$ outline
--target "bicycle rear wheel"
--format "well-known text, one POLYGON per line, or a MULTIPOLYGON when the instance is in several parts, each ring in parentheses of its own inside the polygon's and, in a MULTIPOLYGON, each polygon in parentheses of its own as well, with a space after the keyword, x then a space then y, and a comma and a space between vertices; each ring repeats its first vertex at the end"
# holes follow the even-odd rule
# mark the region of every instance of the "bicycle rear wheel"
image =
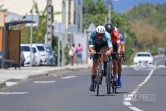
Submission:
POLYGON ((106 65, 108 66, 108 72, 106 78, 107 91, 107 94, 110 94, 111 90, 110 92, 111 88, 111 84, 110 75, 110 64, 106 65))
POLYGON ((111 88, 110 81, 107 77, 106 81, 107 83, 107 94, 110 94, 111 91, 109 90, 111 89, 110 86, 111 88))

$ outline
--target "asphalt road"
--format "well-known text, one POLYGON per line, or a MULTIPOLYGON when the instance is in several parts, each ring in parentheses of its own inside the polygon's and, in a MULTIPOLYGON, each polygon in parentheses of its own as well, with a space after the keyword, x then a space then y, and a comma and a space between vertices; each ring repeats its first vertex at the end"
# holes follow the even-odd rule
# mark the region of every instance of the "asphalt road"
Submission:
MULTIPOLYGON (((90 79, 90 75, 89 77, 90 71, 88 70, 84 70, 70 73, 68 77, 67 75, 61 76, 55 76, 26 81, 20 84, 10 87, 6 89, 0 90, 0 107, 1 111, 105 111, 109 110, 124 111, 142 111, 140 110, 149 111, 166 111, 166 101, 165 103, 166 92, 165 94, 166 88, 165 86, 166 82, 166 68, 142 68, 136 67, 138 68, 127 68, 123 69, 123 74, 122 78, 123 88, 116 90, 119 92, 116 94, 111 93, 110 95, 106 95, 106 86, 104 80, 100 90, 100 96, 98 97, 96 96, 96 92, 89 92, 90 79), (125 100, 133 91, 137 91, 129 102, 125 100)), ((157 65, 162 64, 158 61, 164 61, 157 59, 157 65)))
POLYGON ((156 59, 156 65, 165 65, 166 60, 166 56, 162 57, 158 59, 156 59))

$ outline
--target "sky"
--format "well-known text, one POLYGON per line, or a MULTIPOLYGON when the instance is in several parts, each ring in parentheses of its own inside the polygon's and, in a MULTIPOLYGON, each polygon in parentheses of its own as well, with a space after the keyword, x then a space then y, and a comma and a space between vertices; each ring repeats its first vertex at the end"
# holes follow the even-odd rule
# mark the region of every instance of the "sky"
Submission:
MULTIPOLYGON (((115 12, 120 13, 122 13, 128 10, 137 5, 141 3, 143 4, 147 3, 158 4, 162 4, 166 2, 166 0, 111 0, 113 4, 113 8, 115 12)), ((106 1, 108 0, 104 0, 106 1)))

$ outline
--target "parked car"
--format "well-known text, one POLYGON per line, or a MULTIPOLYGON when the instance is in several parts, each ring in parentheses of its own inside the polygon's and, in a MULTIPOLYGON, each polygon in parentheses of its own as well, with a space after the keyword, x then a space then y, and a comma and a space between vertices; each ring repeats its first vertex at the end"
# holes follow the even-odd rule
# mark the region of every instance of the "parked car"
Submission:
POLYGON ((32 45, 33 51, 35 58, 35 65, 37 66, 41 65, 41 61, 39 52, 37 47, 35 46, 37 45, 32 45))
POLYGON ((50 45, 45 45, 46 49, 46 50, 49 55, 48 57, 49 57, 48 65, 55 65, 55 53, 50 45))
MULTIPOLYGON (((21 49, 23 53, 25 59, 24 64, 24 66, 29 66, 30 64, 30 53, 31 55, 30 48, 30 44, 21 44, 20 47, 21 45, 21 49)), ((34 67, 35 64, 35 60, 36 62, 34 54, 32 52, 32 64, 34 67)))
POLYGON ((136 53, 136 54, 133 60, 134 65, 135 64, 139 64, 143 63, 148 64, 154 64, 154 59, 150 52, 140 52, 136 53))
POLYGON ((48 56, 49 56, 47 52, 46 53, 46 48, 44 44, 39 43, 35 43, 35 44, 32 45, 35 46, 36 46, 38 51, 39 51, 40 58, 41 62, 41 65, 48 65, 48 56))
POLYGON ((20 66, 24 66, 24 64, 25 60, 24 55, 22 50, 20 50, 20 66))

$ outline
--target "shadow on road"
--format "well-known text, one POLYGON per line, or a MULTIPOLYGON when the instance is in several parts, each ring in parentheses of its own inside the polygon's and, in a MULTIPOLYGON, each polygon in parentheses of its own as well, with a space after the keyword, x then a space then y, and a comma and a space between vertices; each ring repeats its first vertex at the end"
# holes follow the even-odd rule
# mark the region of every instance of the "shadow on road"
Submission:
POLYGON ((124 95, 122 94, 128 94, 130 92, 116 92, 116 94, 124 95))
MULTIPOLYGON (((98 97, 103 97, 108 96, 112 97, 110 96, 117 96, 117 95, 113 93, 114 94, 99 94, 98 97)), ((90 95, 93 96, 98 96, 96 95, 90 95)))

